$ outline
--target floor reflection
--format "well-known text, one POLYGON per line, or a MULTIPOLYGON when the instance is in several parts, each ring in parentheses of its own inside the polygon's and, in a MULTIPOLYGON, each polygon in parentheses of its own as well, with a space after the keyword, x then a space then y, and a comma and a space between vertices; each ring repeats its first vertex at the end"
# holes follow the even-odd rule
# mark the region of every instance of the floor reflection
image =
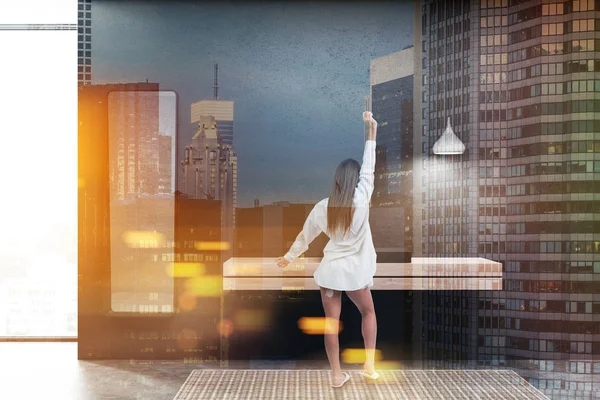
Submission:
MULTIPOLYGON (((221 367, 214 363, 185 363, 174 361, 137 361, 123 360, 101 361, 77 361, 77 343, 18 343, 2 342, 0 346, 0 366, 3 385, 0 389, 0 398, 59 398, 65 400, 93 400, 110 398, 155 400, 174 399, 188 378, 194 379, 201 375, 193 370, 210 374, 221 367)), ((512 398, 545 398, 532 396, 537 395, 527 383, 515 374, 506 382, 500 380, 511 377, 497 375, 500 371, 473 371, 465 376, 465 371, 411 371, 409 363, 396 363, 393 371, 384 369, 381 374, 389 379, 380 381, 386 384, 388 380, 402 380, 402 396, 409 398, 427 398, 423 392, 427 387, 435 393, 448 389, 457 398, 471 390, 481 393, 496 392, 508 384, 514 384, 513 396, 517 395, 519 390, 524 390, 529 396, 512 398), (453 382, 449 373, 456 378, 453 382), (436 379, 443 383, 435 384, 436 379)), ((251 369, 256 370, 277 370, 285 375, 295 373, 310 377, 305 371, 313 371, 323 381, 324 399, 328 396, 327 372, 328 366, 327 361, 289 361, 253 360, 249 361, 230 361, 227 369, 222 371, 251 369)), ((353 370, 354 387, 345 398, 370 398, 370 392, 360 392, 362 384, 357 373, 359 366, 345 365, 345 369, 353 370)), ((372 396, 380 394, 383 389, 379 387, 372 396)), ((306 389, 315 390, 307 383, 306 389)))

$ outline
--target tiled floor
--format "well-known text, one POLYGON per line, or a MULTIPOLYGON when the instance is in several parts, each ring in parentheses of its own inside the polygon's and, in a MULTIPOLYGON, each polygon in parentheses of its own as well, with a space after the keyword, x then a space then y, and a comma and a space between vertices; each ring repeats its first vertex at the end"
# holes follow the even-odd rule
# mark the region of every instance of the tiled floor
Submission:
MULTIPOLYGON (((22 343, 0 342, 0 399, 24 399, 98 400, 115 399, 172 400, 193 370, 206 368, 211 369, 218 368, 217 364, 185 364, 181 362, 165 361, 143 361, 131 362, 127 360, 101 361, 77 361, 77 343, 22 343)), ((322 369, 327 367, 326 363, 312 362, 276 363, 260 362, 251 366, 258 368, 281 368, 322 369)), ((247 363, 229 362, 229 368, 248 368, 247 363)))
POLYGON ((366 381, 356 370, 351 373, 351 379, 341 388, 331 388, 330 383, 330 373, 326 370, 195 370, 190 376, 176 397, 176 400, 215 399, 293 399, 298 400, 311 399, 368 400, 388 399, 409 400, 442 399, 448 400, 469 399, 493 400, 500 399, 526 400, 547 399, 544 395, 535 389, 513 371, 432 371, 405 370, 381 371, 378 381, 366 381))
MULTIPOLYGON (((1 342, 0 347, 0 399, 25 399, 97 400, 114 399, 172 400, 194 370, 206 370, 219 369, 216 364, 186 364, 166 361, 146 362, 114 361, 77 361, 77 343, 11 343, 1 342)), ((319 370, 327 369, 327 364, 322 362, 309 362, 275 363, 261 362, 252 365, 251 368, 278 369, 285 379, 286 374, 318 374, 323 382, 328 381, 328 372, 319 370), (286 371, 282 369, 293 369, 297 371, 286 371)), ((394 378, 391 371, 382 371, 384 383, 391 379, 400 379, 416 383, 420 381, 408 375, 419 371, 402 371, 394 378)), ((233 373, 231 369, 248 368, 248 364, 230 362, 229 371, 233 373)), ((352 383, 355 389, 362 385, 358 375, 354 371, 352 383)), ((424 393, 422 389, 405 386, 405 390, 417 390, 409 393, 424 393)), ((336 398, 352 399, 356 398, 365 399, 370 397, 364 394, 359 397, 345 396, 336 398)), ((428 371, 435 379, 435 374, 443 374, 452 371, 428 371)), ((344 386, 345 393, 353 393, 344 386)), ((213 391, 211 395, 218 395, 219 391, 213 391)), ((224 398, 215 396, 209 398, 218 399, 224 398)), ((323 388, 328 388, 328 384, 323 384, 323 388)), ((375 390, 376 396, 381 391, 375 390)), ((278 395, 277 399, 286 398, 278 395)), ((192 397, 197 400, 203 397, 192 397)), ((199 376, 195 374, 190 379, 199 376)), ((488 371, 474 371, 480 373, 488 371)), ((438 388, 444 387, 436 384, 438 388)))
POLYGON ((177 364, 173 365, 157 364, 132 364, 128 361, 104 361, 94 362, 77 360, 77 343, 0 343, 0 399, 52 399, 75 400, 126 399, 163 400, 172 399, 191 371, 199 366, 177 364))

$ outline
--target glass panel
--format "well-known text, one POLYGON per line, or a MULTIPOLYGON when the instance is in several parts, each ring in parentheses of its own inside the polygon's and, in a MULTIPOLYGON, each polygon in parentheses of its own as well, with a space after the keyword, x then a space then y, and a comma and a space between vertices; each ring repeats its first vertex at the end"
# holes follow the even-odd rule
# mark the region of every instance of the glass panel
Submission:
MULTIPOLYGON (((181 266, 175 263, 174 250, 174 200, 176 167, 175 156, 176 97, 174 92, 144 91, 113 91, 108 96, 109 160, 110 182, 111 308, 116 312, 152 312, 156 313, 173 312, 174 280, 175 269, 181 266)), ((200 269, 199 265, 185 263, 180 268, 200 269)))

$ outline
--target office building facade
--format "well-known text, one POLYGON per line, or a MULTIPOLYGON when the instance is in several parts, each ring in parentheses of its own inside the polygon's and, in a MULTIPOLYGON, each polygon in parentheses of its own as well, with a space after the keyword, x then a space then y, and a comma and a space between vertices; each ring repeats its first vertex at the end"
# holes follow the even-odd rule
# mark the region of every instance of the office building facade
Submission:
MULTIPOLYGON (((372 60, 370 67, 370 95, 365 98, 365 108, 371 110, 378 123, 375 175, 375 184, 372 205, 380 214, 386 211, 395 223, 394 231, 400 227, 399 243, 387 243, 384 247, 397 248, 408 252, 412 251, 412 174, 413 144, 413 81, 414 47, 409 48, 372 60)), ((378 230, 383 227, 377 224, 378 230)))
POLYGON ((233 127, 234 123, 234 102, 225 100, 202 100, 192 103, 190 109, 190 116, 191 124, 195 125, 199 123, 202 117, 210 116, 214 118, 216 123, 216 128, 223 148, 230 148, 230 157, 232 165, 232 174, 233 190, 232 194, 233 212, 233 225, 235 226, 237 203, 237 196, 238 152, 233 145, 234 131, 233 127))
POLYGON ((593 361, 600 352, 600 304, 597 297, 600 268, 600 231, 596 225, 600 192, 598 156, 600 141, 598 137, 600 102, 597 98, 600 87, 596 49, 600 43, 599 1, 557 1, 488 0, 484 1, 422 1, 422 78, 423 253, 430 256, 480 256, 502 262, 505 268, 505 291, 423 295, 423 357, 438 366, 468 365, 479 367, 514 367, 535 386, 554 398, 589 396, 598 389, 600 363, 593 361), (468 148, 462 156, 436 157, 430 151, 450 116, 455 133, 468 148), (435 353, 443 355, 442 359, 433 361, 435 353))
POLYGON ((92 36, 91 16, 92 8, 92 4, 91 0, 78 0, 78 73, 78 85, 87 85, 91 84, 92 64, 91 66, 92 36))
POLYGON ((216 121, 218 130, 224 146, 233 147, 234 101, 218 100, 203 100, 192 103, 191 108, 191 124, 197 124, 202 116, 213 116, 216 121))
MULTIPOLYGON (((160 148, 171 155, 171 150, 162 146, 159 131, 159 83, 140 83, 124 85, 94 85, 106 91, 108 104, 108 116, 111 199, 116 200, 123 200, 136 198, 140 196, 151 196, 159 194, 159 187, 166 185, 170 186, 170 181, 161 183, 161 168, 165 163, 161 161, 160 148)), ((172 136, 167 138, 172 141, 172 136)))
POLYGON ((183 161, 181 163, 181 177, 180 190, 182 194, 189 198, 196 199, 203 199, 220 200, 222 205, 222 242, 228 243, 228 248, 223 250, 223 260, 227 260, 232 253, 234 218, 234 170, 238 168, 232 147, 224 145, 218 131, 216 119, 212 116, 201 116, 191 144, 185 148, 183 161))

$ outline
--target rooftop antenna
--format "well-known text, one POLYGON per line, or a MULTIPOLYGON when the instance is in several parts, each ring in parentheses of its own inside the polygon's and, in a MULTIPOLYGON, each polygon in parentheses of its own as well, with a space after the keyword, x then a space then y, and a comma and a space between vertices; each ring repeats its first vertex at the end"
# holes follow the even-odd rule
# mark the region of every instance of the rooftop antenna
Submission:
POLYGON ((218 100, 218 65, 216 62, 214 65, 215 70, 215 74, 214 87, 213 85, 214 91, 214 100, 218 100))

